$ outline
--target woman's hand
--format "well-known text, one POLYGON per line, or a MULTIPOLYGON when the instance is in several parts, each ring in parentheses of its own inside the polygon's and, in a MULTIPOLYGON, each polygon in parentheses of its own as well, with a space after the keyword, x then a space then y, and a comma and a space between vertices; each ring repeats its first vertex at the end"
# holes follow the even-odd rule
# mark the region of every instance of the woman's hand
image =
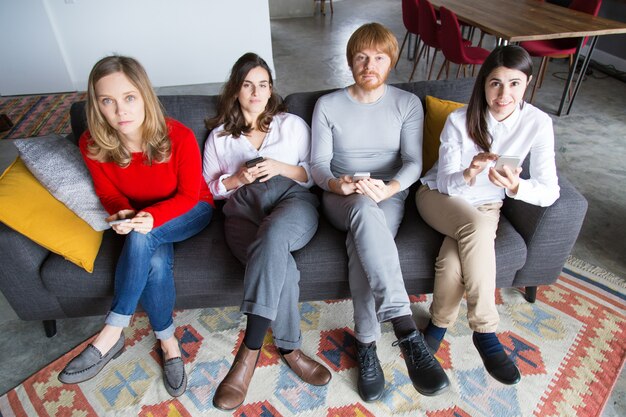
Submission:
POLYGON ((328 183, 330 191, 336 194, 341 195, 349 195, 354 193, 357 191, 356 186, 356 182, 353 182, 352 177, 347 175, 344 175, 338 178, 331 179, 328 183))
MULTIPOLYGON (((135 215, 135 210, 126 209, 125 210, 121 210, 117 213, 110 216, 105 219, 106 222, 110 222, 116 220, 128 219, 132 219, 135 215)), ((111 226, 112 229, 117 233, 123 235, 130 233, 133 229, 130 222, 122 223, 111 226)))
POLYGON ((129 224, 135 231, 139 233, 146 234, 150 232, 153 228, 154 220, 152 215, 148 212, 140 211, 131 221, 129 224))
POLYGON ((276 176, 285 176, 283 173, 288 166, 287 164, 280 162, 270 158, 265 158, 264 160, 256 165, 252 168, 250 168, 250 171, 255 178, 259 178, 259 182, 264 182, 276 176))
POLYGON ((496 171, 496 169, 492 167, 489 171, 489 180, 495 185, 509 190, 511 194, 516 195, 518 191, 520 179, 519 176, 522 171, 522 167, 518 167, 514 170, 512 170, 507 166, 503 166, 502 171, 500 172, 496 171))
POLYGON ((385 184, 382 180, 369 178, 365 178, 356 182, 356 191, 357 193, 365 195, 369 197, 377 203, 386 199, 390 197, 397 192, 391 184, 385 184))
MULTIPOLYGON (((241 185, 245 185, 252 184, 256 178, 252 172, 253 168, 247 168, 243 165, 236 174, 231 177, 235 177, 239 183, 237 186, 241 185)), ((231 188, 225 187, 229 190, 231 188)), ((236 188, 238 187, 234 187, 232 188, 236 188)))
POLYGON ((483 152, 475 155, 469 167, 464 170, 463 173, 464 178, 467 184, 473 185, 475 181, 475 177, 479 174, 493 161, 497 160, 498 157, 499 156, 493 153, 483 152))

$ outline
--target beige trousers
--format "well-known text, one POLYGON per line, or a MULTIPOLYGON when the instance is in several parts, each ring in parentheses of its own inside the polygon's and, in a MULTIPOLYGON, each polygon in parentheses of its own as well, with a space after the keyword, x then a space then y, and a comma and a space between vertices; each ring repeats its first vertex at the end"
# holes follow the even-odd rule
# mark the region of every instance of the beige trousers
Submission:
POLYGON ((435 279, 433 301, 430 310, 433 324, 443 328, 449 328, 456 320, 463 295, 466 292, 469 325, 472 330, 483 333, 495 332, 499 321, 499 317, 495 303, 496 264, 494 243, 502 202, 492 203, 474 207, 462 198, 449 196, 421 185, 415 198, 419 213, 426 223, 445 236, 435 266, 435 279))

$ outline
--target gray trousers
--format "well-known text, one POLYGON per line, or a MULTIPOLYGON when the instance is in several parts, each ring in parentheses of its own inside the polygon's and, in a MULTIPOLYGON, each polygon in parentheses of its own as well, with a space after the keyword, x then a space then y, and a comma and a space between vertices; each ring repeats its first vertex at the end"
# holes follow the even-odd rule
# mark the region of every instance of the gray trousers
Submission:
POLYGON ((358 194, 343 196, 328 192, 323 194, 323 206, 325 214, 334 227, 347 232, 346 245, 349 262, 349 282, 354 308, 355 336, 362 343, 369 343, 380 338, 380 323, 397 317, 411 314, 409 299, 404 284, 397 250, 394 239, 403 217, 405 199, 408 195, 408 190, 404 190, 377 204, 371 198, 358 194))
POLYGON ((291 252, 298 250, 307 244, 316 232, 318 224, 318 198, 307 189, 284 177, 275 177, 266 182, 250 184, 239 189, 230 197, 224 207, 226 241, 234 255, 246 266, 244 281, 244 291, 241 311, 270 319, 275 345, 284 349, 298 349, 301 343, 300 317, 298 305, 300 273, 291 252))

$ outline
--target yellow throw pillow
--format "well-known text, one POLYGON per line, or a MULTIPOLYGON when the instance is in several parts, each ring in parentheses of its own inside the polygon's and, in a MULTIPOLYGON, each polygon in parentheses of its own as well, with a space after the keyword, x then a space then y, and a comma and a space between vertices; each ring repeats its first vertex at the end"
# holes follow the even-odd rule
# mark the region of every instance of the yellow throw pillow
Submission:
POLYGON ((0 177, 0 221, 42 246, 85 269, 89 272, 93 272, 94 261, 101 245, 103 231, 97 232, 84 221, 51 195, 35 178, 26 167, 19 157, 13 163, 0 177))
POLYGON ((440 136, 446 120, 449 114, 453 111, 465 105, 461 103, 445 100, 430 96, 425 96, 426 106, 426 113, 424 125, 423 144, 423 174, 425 174, 434 164, 438 159, 438 154, 440 142, 440 136))

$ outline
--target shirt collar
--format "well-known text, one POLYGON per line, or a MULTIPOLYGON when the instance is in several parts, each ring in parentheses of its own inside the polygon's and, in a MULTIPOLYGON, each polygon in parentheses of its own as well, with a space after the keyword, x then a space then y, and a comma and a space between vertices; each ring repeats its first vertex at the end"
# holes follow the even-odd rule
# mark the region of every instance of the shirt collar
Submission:
POLYGON ((512 114, 504 120, 500 122, 495 119, 492 114, 488 110, 486 111, 487 115, 487 124, 489 132, 494 130, 492 129, 500 128, 504 127, 507 131, 508 130, 512 129, 517 122, 520 116, 521 111, 520 109, 520 105, 517 105, 514 110, 512 114))

